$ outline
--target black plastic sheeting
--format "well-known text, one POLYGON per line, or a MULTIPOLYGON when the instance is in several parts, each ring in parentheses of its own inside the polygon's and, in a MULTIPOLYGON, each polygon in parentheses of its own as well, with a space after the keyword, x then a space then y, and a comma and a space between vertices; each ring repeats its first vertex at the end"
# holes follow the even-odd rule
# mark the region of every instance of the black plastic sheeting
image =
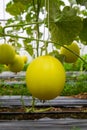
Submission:
MULTIPOLYGON (((23 71, 16 73, 8 71, 6 71, 1 73, 0 74, 0 79, 4 79, 1 83, 0 81, 0 84, 4 86, 5 84, 5 86, 8 85, 13 86, 17 84, 18 85, 26 85, 26 83, 24 79, 24 81, 20 79, 22 78, 26 79, 25 78, 26 73, 27 72, 23 71), (6 79, 13 79, 14 77, 15 81, 7 80, 6 79)), ((73 71, 69 72, 71 71, 67 72, 66 71, 67 78, 66 82, 69 84, 71 84, 71 81, 72 81, 72 84, 74 84, 78 81, 75 79, 76 76, 77 78, 78 76, 84 74, 82 75, 86 75, 87 73, 87 72, 81 72, 77 71, 71 72, 73 71), (75 77, 74 78, 74 79, 70 80, 71 77, 75 77)), ((87 80, 84 80, 84 83, 87 83, 87 80)))
MULTIPOLYGON (((60 96, 52 100, 49 100, 45 102, 44 103, 37 99, 36 98, 35 105, 35 106, 40 107, 38 106, 42 107, 46 106, 45 107, 54 106, 57 107, 55 106, 59 107, 61 106, 66 107, 70 106, 69 107, 71 106, 72 107, 76 106, 74 107, 79 106, 87 106, 87 100, 85 99, 72 98, 71 96, 71 98, 69 97, 60 96)), ((24 101, 24 105, 27 106, 31 106, 32 101, 32 97, 28 96, 30 97, 26 96, 0 96, 0 107, 10 107, 14 106, 12 107, 17 106, 21 106, 24 101)))
POLYGON ((13 78, 17 79, 18 77, 20 80, 21 77, 25 77, 25 71, 20 72, 16 73, 8 71, 7 71, 0 73, 0 79, 4 79, 13 78))
POLYGON ((87 120, 85 119, 83 120, 79 119, 81 120, 77 119, 68 118, 62 119, 64 118, 60 119, 56 119, 42 118, 44 119, 36 120, 32 121, 32 120, 12 121, 7 120, 9 121, 0 121, 0 130, 87 130, 87 120))
MULTIPOLYGON (((18 72, 17 74, 13 72, 9 71, 5 71, 5 72, 0 73, 0 79, 14 78, 26 77, 25 76, 26 72, 24 71, 18 72)), ((78 75, 85 74, 86 76, 87 72, 82 71, 84 72, 74 71, 68 71, 70 72, 66 72, 67 76, 72 76, 70 75, 76 76, 80 76, 78 75)))

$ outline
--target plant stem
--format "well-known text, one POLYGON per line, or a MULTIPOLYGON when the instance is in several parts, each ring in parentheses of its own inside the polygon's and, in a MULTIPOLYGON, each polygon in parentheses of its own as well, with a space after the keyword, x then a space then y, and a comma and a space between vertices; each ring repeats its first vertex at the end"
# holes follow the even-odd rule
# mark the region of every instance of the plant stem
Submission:
POLYGON ((32 95, 32 104, 31 108, 27 108, 27 106, 25 110, 27 112, 35 112, 35 99, 32 95))
POLYGON ((24 109, 25 111, 26 109, 24 101, 23 96, 21 96, 21 102, 24 109))
POLYGON ((35 99, 36 98, 32 97, 32 113, 34 111, 35 107, 35 99))
POLYGON ((44 21, 40 22, 31 22, 33 23, 29 22, 31 23, 21 24, 16 24, 5 26, 3 28, 4 31, 6 28, 16 27, 29 25, 36 24, 42 24, 43 22, 44 21))

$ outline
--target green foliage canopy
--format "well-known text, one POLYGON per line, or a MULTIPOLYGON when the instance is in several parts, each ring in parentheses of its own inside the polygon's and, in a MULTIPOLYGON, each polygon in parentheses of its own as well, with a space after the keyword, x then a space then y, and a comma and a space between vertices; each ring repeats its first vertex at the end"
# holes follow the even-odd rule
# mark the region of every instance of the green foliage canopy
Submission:
MULTIPOLYGON (((21 1, 15 0, 11 0, 6 6, 6 10, 11 16, 12 14, 12 18, 8 19, 5 27, 3 27, 3 31, 1 26, 0 32, 0 36, 3 37, 9 36, 10 37, 9 40, 10 42, 13 41, 17 43, 19 43, 18 39, 19 40, 21 38, 24 45, 25 50, 28 51, 31 56, 34 54, 34 53, 35 48, 38 53, 39 49, 45 50, 39 47, 42 37, 42 32, 40 31, 40 27, 44 24, 49 29, 51 36, 51 38, 47 40, 53 41, 52 42, 54 47, 55 46, 57 48, 66 44, 72 44, 70 43, 74 40, 80 41, 84 44, 87 45, 87 8, 86 10, 87 5, 87 1, 85 0, 73 0, 69 0, 70 4, 70 5, 67 6, 62 0, 54 0, 56 1, 50 0, 45 0, 47 1, 41 0, 19 0, 21 1), (25 32, 27 37, 23 38, 25 37, 20 36, 20 32, 21 32, 25 34, 25 32), (40 18, 40 14, 45 15, 44 19, 42 19, 40 18), (80 7, 83 6, 83 4, 85 8, 84 10, 80 10, 80 7), (36 44, 34 47, 32 41, 34 40, 37 39, 34 43, 36 44), (46 12, 47 14, 45 17, 46 12)), ((42 47, 46 49, 47 48, 47 44, 45 47, 45 42, 46 43, 48 42, 44 40, 43 43, 44 44, 42 47)), ((37 52, 37 56, 39 55, 37 52)))

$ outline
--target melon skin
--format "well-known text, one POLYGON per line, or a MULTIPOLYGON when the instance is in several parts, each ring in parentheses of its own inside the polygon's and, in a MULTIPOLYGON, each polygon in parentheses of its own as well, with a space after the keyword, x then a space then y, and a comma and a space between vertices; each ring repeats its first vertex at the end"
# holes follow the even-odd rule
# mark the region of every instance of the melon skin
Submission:
POLYGON ((13 48, 14 47, 8 44, 0 44, 0 64, 7 64, 5 65, 12 64, 14 62, 15 56, 15 49, 13 48))
POLYGON ((68 63, 75 63, 78 59, 78 57, 79 56, 80 56, 80 49, 77 43, 78 42, 72 42, 72 44, 70 45, 65 45, 65 47, 66 47, 72 51, 74 52, 73 54, 72 52, 71 52, 65 48, 63 47, 60 48, 60 54, 64 55, 65 57, 65 62, 68 63), (75 53, 78 55, 78 56, 74 55, 76 54, 74 54, 75 53))
POLYGON ((52 56, 48 55, 44 55, 46 56, 40 56, 32 60, 32 61, 29 65, 26 71, 26 84, 29 91, 32 95, 34 97, 39 99, 40 100, 50 100, 55 98, 60 95, 64 87, 66 78, 66 74, 63 66, 61 62, 57 59, 52 56))
POLYGON ((9 70, 16 73, 22 71, 24 67, 24 62, 21 56, 16 54, 15 57, 14 62, 11 64, 9 64, 9 70))

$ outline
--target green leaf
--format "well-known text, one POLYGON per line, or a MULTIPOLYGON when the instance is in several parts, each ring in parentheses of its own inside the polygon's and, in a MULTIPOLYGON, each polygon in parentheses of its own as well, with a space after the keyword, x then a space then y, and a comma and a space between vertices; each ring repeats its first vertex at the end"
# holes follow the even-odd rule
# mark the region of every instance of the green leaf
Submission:
POLYGON ((27 45, 25 49, 32 57, 33 54, 33 49, 32 45, 27 45))
POLYGON ((14 22, 14 19, 13 18, 9 18, 6 23, 6 25, 8 25, 14 22))
POLYGON ((67 16, 72 16, 70 17, 76 16, 78 10, 76 9, 78 8, 73 7, 73 8, 69 6, 65 6, 63 9, 62 13, 61 14, 62 17, 67 16))
MULTIPOLYGON (((26 5, 30 3, 31 2, 33 1, 31 0, 20 0, 21 3, 26 5)), ((13 0, 14 3, 18 3, 20 1, 16 0, 13 0)))
POLYGON ((80 39, 81 39, 82 43, 87 45, 87 18, 86 18, 84 19, 83 20, 83 27, 79 35, 80 39))
POLYGON ((30 11, 26 14, 26 18, 25 16, 27 22, 31 22, 31 8, 29 9, 30 11))
POLYGON ((9 41, 13 47, 14 47, 17 52, 18 49, 19 51, 21 47, 22 49, 22 44, 18 42, 18 38, 15 42, 15 39, 11 39, 10 37, 9 41))
POLYGON ((76 0, 77 4, 79 4, 83 5, 87 7, 87 0, 76 0))
POLYGON ((18 49, 22 48, 22 47, 21 43, 18 43, 17 41, 17 47, 18 49))
POLYGON ((4 36, 3 35, 3 28, 4 27, 0 26, 0 37, 4 36))
POLYGON ((76 0, 67 0, 69 1, 71 5, 76 4, 76 0))
POLYGON ((29 35, 33 35, 31 26, 26 28, 26 33, 29 35))
POLYGON ((82 15, 87 16, 87 10, 83 10, 81 11, 82 15))
POLYGON ((67 44, 71 44, 72 41, 76 39, 76 38, 79 34, 82 28, 82 21, 80 17, 75 15, 77 14, 76 13, 74 9, 70 8, 65 8, 61 14, 60 18, 55 21, 57 22, 51 23, 50 22, 50 27, 51 37, 52 41, 53 41, 62 45, 67 44))
POLYGON ((23 40, 24 46, 26 46, 29 42, 30 44, 32 40, 27 38, 28 39, 23 40))
POLYGON ((49 0, 45 1, 47 2, 46 5, 46 10, 48 11, 50 11, 48 13, 51 20, 57 19, 55 18, 59 16, 57 15, 60 15, 61 10, 60 12, 60 6, 64 5, 63 6, 65 5, 63 1, 59 0, 55 0, 55 2, 52 0, 47 1, 49 0), (49 10, 48 10, 48 6, 49 6, 49 10))
POLYGON ((53 56, 59 60, 63 63, 65 58, 65 56, 61 54, 58 54, 60 53, 56 50, 54 50, 48 54, 52 56, 53 56))
POLYGON ((57 50, 53 50, 53 51, 48 54, 55 57, 56 57, 60 54, 59 53, 57 50))
POLYGON ((30 41, 31 40, 27 39, 23 41, 24 43, 24 47, 27 52, 32 56, 33 54, 33 48, 31 44, 30 43, 29 45, 30 41))
POLYGON ((19 15, 25 11, 26 7, 25 5, 24 5, 20 2, 15 3, 9 2, 6 6, 6 11, 12 15, 15 16, 19 15))

